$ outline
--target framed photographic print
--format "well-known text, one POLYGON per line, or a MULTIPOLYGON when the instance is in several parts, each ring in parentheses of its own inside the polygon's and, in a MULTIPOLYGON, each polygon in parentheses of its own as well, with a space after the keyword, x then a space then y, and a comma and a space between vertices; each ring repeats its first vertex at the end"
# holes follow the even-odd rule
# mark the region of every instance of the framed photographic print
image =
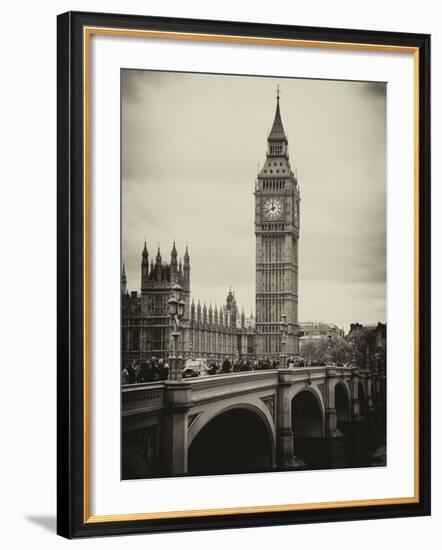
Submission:
POLYGON ((78 537, 424 515, 430 514, 430 39, 429 35, 71 12, 58 16, 58 534, 69 538, 78 537))

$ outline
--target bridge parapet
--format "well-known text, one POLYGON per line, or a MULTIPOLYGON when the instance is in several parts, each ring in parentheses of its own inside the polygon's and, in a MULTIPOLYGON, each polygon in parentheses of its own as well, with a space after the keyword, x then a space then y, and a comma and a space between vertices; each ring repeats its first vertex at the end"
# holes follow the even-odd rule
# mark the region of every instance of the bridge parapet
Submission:
POLYGON ((164 395, 165 383, 155 383, 126 385, 122 387, 122 412, 123 416, 128 416, 134 414, 144 413, 156 411, 162 409, 164 406, 164 395))
MULTIPOLYGON (((290 368, 277 370, 252 371, 217 375, 183 380, 180 384, 185 386, 189 391, 190 405, 243 393, 251 393, 268 388, 275 388, 279 385, 290 385, 298 383, 322 383, 326 378, 343 377, 349 380, 355 371, 354 367, 319 366, 315 367, 290 368)), ((123 416, 160 411, 167 406, 165 395, 167 389, 172 389, 174 382, 156 382, 154 383, 127 385, 122 387, 122 410, 123 416)))
POLYGON ((236 373, 217 375, 191 380, 192 388, 192 402, 200 402, 209 399, 214 399, 228 395, 232 395, 246 391, 251 392, 261 390, 268 387, 276 387, 278 383, 278 371, 268 370, 269 371, 236 373))

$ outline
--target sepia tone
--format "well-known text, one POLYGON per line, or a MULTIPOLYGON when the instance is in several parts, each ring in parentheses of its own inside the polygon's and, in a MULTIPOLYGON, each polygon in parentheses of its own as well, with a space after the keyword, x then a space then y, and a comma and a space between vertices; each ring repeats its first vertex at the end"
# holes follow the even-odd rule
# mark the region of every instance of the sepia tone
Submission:
POLYGON ((296 469, 377 466, 386 465, 386 359, 385 110, 386 90, 384 84, 130 71, 122 71, 122 271, 121 275, 122 421, 122 479, 191 474, 217 474, 296 469), (251 148, 257 137, 254 127, 265 111, 257 99, 273 85, 274 112, 263 159, 261 147, 251 148), (296 104, 300 122, 292 128, 303 153, 292 160, 283 106, 296 104), (260 162, 254 170, 248 159, 252 151, 260 162), (333 109, 324 117, 324 103, 333 109), (236 97, 237 105, 226 101, 236 97))

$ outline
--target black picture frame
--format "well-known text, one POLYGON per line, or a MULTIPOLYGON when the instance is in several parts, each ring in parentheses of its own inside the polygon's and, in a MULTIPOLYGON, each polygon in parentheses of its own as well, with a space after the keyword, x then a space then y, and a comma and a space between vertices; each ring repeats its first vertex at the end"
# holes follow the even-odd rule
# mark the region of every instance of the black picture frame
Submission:
POLYGON ((69 12, 58 16, 57 61, 57 115, 58 243, 57 334, 58 354, 57 443, 58 465, 57 502, 58 534, 67 538, 261 526, 429 515, 430 511, 430 225, 430 35, 417 34, 309 27, 93 13, 69 12), (418 332, 419 336, 418 361, 419 402, 418 413, 419 442, 418 497, 417 502, 298 510, 291 510, 152 519, 89 521, 85 493, 85 402, 89 397, 84 381, 85 317, 84 305, 85 285, 84 212, 85 208, 84 179, 84 27, 108 27, 116 29, 131 29, 285 39, 348 44, 382 45, 413 48, 418 59, 419 115, 418 138, 419 151, 418 248, 418 332))

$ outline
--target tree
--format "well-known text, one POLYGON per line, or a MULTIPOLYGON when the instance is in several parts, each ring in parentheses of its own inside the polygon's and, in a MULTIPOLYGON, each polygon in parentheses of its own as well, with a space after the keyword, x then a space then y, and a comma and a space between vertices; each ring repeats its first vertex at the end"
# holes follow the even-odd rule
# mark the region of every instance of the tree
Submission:
MULTIPOLYGON (((356 331, 350 335, 350 339, 355 346, 356 365, 360 368, 365 369, 367 366, 367 350, 370 358, 370 363, 383 361, 380 355, 386 355, 381 353, 376 344, 376 331, 372 329, 364 328, 360 330, 356 331)), ((385 357, 383 363, 385 366, 385 357)))
POLYGON ((327 360, 329 354, 330 352, 333 362, 339 362, 346 363, 352 360, 352 349, 350 344, 342 338, 332 338, 330 345, 331 348, 329 353, 328 347, 329 345, 328 338, 325 337, 318 340, 314 340, 308 341, 303 344, 301 354, 306 360, 324 362, 327 360))

